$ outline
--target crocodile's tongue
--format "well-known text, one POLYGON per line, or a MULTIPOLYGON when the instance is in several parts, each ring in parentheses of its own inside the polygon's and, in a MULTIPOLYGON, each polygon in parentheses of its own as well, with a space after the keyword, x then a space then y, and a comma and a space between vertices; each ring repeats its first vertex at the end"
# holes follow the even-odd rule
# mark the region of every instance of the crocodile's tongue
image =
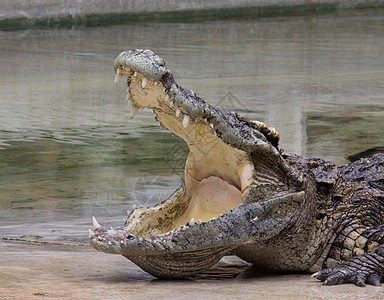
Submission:
POLYGON ((200 181, 197 181, 186 172, 185 173, 185 181, 186 191, 188 195, 191 195, 190 204, 191 202, 189 214, 185 214, 185 218, 179 220, 178 224, 175 226, 180 226, 186 224, 192 217, 196 220, 208 221, 209 220, 223 214, 242 202, 242 196, 240 191, 235 187, 227 182, 216 176, 211 176, 200 181))

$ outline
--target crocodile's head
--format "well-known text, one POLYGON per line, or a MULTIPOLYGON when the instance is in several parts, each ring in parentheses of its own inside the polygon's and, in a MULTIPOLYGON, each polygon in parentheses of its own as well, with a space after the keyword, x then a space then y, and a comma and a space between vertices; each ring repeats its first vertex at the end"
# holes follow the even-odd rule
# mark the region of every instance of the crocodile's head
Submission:
POLYGON ((161 124, 186 142, 190 150, 185 166, 183 184, 174 192, 170 198, 153 207, 135 209, 129 216, 124 226, 115 230, 103 228, 94 218, 95 231, 90 231, 90 242, 93 247, 101 251, 123 255, 153 275, 160 277, 182 277, 197 273, 208 268, 214 264, 224 255, 245 243, 253 243, 275 234, 283 229, 290 222, 295 211, 304 199, 304 180, 284 160, 278 150, 279 137, 277 132, 260 122, 250 122, 236 114, 210 105, 198 97, 193 91, 180 87, 174 80, 172 73, 166 66, 165 61, 149 50, 132 50, 120 54, 115 60, 116 84, 122 76, 128 76, 126 93, 132 104, 131 119, 140 108, 151 108, 161 124))

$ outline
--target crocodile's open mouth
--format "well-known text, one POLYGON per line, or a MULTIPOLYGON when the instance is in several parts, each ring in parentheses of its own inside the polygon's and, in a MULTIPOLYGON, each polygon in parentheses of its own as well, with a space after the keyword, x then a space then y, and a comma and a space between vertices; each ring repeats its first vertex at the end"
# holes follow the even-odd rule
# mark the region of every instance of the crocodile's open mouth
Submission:
POLYGON ((153 207, 136 209, 130 213, 124 226, 115 230, 103 227, 93 218, 94 231, 89 230, 90 243, 94 248, 108 253, 121 254, 155 276, 171 278, 184 277, 205 270, 217 262, 222 256, 243 244, 247 244, 278 231, 285 227, 289 216, 294 214, 295 208, 304 197, 302 177, 287 164, 280 154, 278 148, 279 135, 275 130, 260 122, 251 122, 234 113, 210 105, 198 97, 193 91, 183 88, 176 83, 171 72, 166 66, 164 60, 149 50, 130 50, 122 53, 115 59, 116 83, 124 76, 128 76, 126 93, 132 107, 131 117, 133 118, 141 107, 152 109, 161 124, 186 142, 190 150, 185 166, 183 184, 170 198, 153 207))
POLYGON ((185 166, 184 175, 184 183, 170 199, 152 208, 136 210, 130 218, 132 222, 128 221, 131 233, 139 236, 161 234, 189 224, 205 222, 224 214, 243 201, 247 195, 252 179, 253 165, 247 152, 237 149, 221 139, 214 122, 214 115, 210 119, 204 107, 195 101, 189 102, 186 96, 182 101, 173 95, 178 87, 167 84, 167 78, 163 77, 158 80, 147 77, 136 69, 125 66, 119 66, 116 70, 116 84, 123 75, 127 76, 127 98, 132 106, 131 119, 135 116, 138 110, 142 108, 149 108, 153 110, 157 119, 162 125, 181 138, 187 143, 190 150, 185 166))

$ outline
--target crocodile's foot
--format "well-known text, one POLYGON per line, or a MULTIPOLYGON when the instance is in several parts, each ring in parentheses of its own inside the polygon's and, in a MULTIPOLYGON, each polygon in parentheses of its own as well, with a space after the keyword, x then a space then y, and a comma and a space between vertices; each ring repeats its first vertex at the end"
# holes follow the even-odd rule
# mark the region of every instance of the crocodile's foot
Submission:
POLYGON ((363 287, 367 284, 375 286, 379 286, 382 277, 384 273, 384 247, 380 247, 373 253, 356 256, 337 267, 322 270, 312 275, 314 277, 322 281, 324 285, 336 285, 346 283, 353 283, 358 286, 363 287))

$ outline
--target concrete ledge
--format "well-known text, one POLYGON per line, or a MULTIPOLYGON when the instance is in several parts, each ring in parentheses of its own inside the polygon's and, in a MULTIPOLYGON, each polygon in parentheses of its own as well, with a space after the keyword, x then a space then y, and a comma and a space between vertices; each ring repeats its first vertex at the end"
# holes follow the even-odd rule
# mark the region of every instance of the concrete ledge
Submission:
POLYGON ((73 24, 94 26, 106 24, 113 24, 134 22, 142 20, 149 21, 176 20, 187 20, 203 18, 228 18, 249 16, 260 17, 297 15, 332 12, 343 10, 375 8, 384 7, 384 0, 235 0, 156 0, 90 0, 86 1, 80 0, 39 0, 33 1, 23 0, 5 0, 1 2, 0 19, 0 28, 7 28, 37 26, 64 25, 73 25, 73 24))

